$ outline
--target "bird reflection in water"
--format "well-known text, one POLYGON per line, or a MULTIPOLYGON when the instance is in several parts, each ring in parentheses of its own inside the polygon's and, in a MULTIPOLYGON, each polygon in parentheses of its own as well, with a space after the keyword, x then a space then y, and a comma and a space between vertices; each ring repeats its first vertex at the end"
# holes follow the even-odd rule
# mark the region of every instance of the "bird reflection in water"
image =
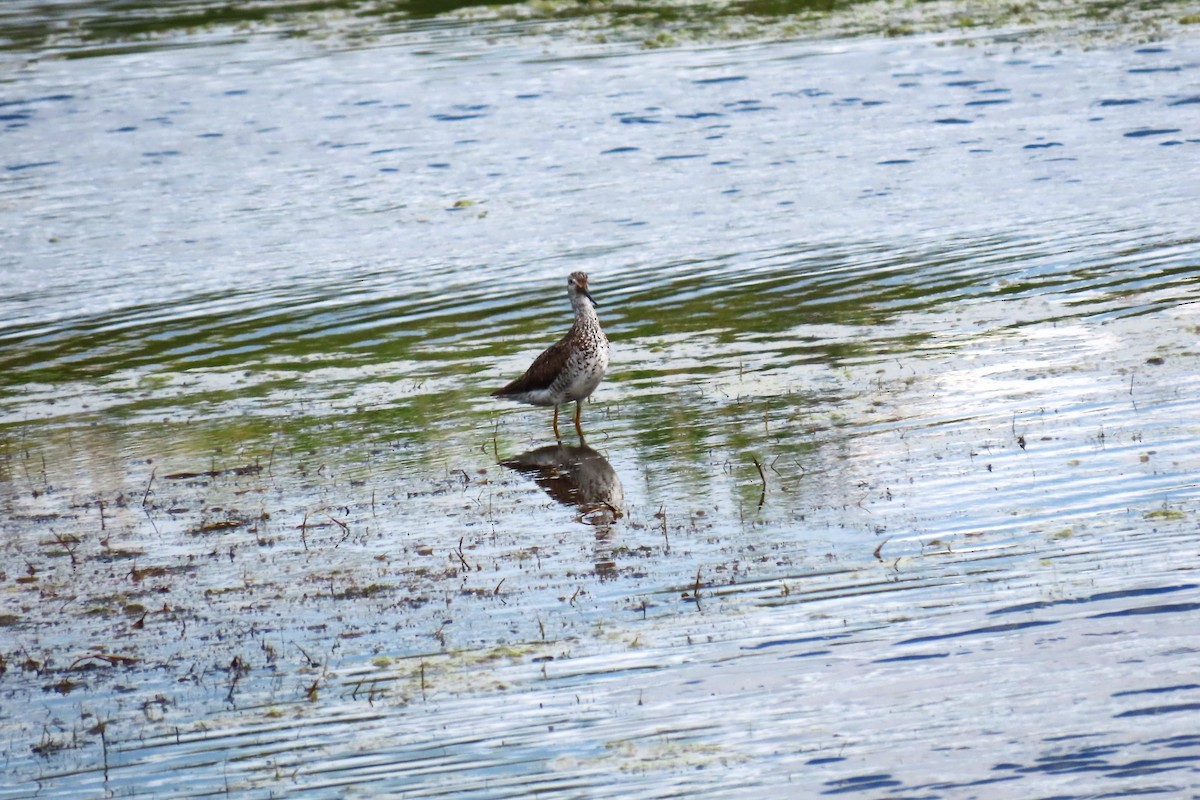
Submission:
POLYGON ((578 509, 577 521, 594 526, 599 547, 596 556, 596 569, 603 577, 615 576, 615 563, 611 560, 608 544, 613 534, 613 523, 623 515, 624 496, 622 483, 609 461, 600 453, 585 445, 573 446, 559 444, 541 447, 501 461, 500 464, 529 476, 558 503, 578 509))
POLYGON ((499 464, 530 476, 555 500, 564 505, 576 507, 579 511, 579 521, 594 525, 610 524, 622 515, 624 498, 622 483, 606 457, 588 446, 550 445, 531 450, 509 459, 502 460, 499 464))

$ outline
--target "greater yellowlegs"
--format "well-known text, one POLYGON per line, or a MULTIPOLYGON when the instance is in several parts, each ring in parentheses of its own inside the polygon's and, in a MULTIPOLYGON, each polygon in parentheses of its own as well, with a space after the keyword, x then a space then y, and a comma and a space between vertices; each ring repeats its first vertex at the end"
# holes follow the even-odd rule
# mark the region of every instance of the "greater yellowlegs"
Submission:
POLYGON ((582 400, 591 395, 606 374, 609 358, 609 343, 601 327, 588 286, 588 275, 578 270, 568 277, 567 291, 575 316, 573 326, 560 340, 537 357, 523 375, 491 395, 534 405, 554 407, 553 427, 556 439, 561 441, 558 426, 558 410, 561 403, 573 400, 577 403, 574 418, 576 430, 582 442, 583 436, 580 421, 582 400))

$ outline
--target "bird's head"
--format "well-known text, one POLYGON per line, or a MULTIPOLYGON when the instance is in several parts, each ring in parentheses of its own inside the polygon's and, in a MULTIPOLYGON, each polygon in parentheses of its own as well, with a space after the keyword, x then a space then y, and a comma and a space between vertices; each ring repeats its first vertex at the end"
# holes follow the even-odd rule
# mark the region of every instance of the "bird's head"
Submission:
POLYGON ((593 306, 598 306, 590 293, 588 283, 588 277, 586 273, 581 271, 577 271, 570 274, 568 278, 568 293, 573 305, 580 296, 585 297, 591 302, 593 306))

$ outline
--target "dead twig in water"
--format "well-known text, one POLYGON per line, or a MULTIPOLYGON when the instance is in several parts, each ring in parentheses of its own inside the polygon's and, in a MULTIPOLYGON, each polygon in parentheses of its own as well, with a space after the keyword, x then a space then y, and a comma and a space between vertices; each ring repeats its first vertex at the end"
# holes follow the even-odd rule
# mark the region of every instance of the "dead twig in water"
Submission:
POLYGON ((664 540, 664 553, 669 554, 670 552, 670 547, 667 523, 667 516, 664 505, 660 505, 660 510, 654 515, 661 520, 662 533, 664 540))
POLYGON ((146 508, 143 510, 154 531, 156 535, 159 535, 159 531, 155 522, 150 512, 150 509, 146 508))
POLYGON ((75 553, 80 543, 79 538, 69 534, 65 537, 52 529, 51 533, 56 541, 67 553, 70 559, 72 570, 76 569, 77 565, 77 559, 75 553))
POLYGON ((144 509, 147 504, 149 494, 150 494, 152 486, 156 476, 157 467, 154 467, 143 496, 141 504, 144 509))
POLYGON ((1012 417, 1011 430, 1014 437, 1021 450, 1025 452, 1026 446, 1026 440, 1023 434, 1018 434, 1015 427, 1016 413, 1015 411, 1012 417))
POLYGON ((463 542, 465 537, 460 537, 460 541, 457 550, 453 551, 465 569, 469 572, 471 571, 471 567, 465 558, 463 551, 463 542))
POLYGON ((326 512, 324 515, 330 520, 341 528, 343 532, 343 538, 338 542, 338 546, 349 537, 350 533, 349 527, 347 523, 334 517, 326 512))
POLYGON ((90 731, 99 734, 102 743, 103 763, 103 770, 104 780, 106 784, 109 778, 109 769, 108 746, 106 734, 107 721, 98 721, 96 725, 90 731))
POLYGON ((757 458, 751 458, 760 476, 760 479, 762 483, 762 489, 758 505, 758 509, 762 507, 765 501, 765 497, 767 489, 767 483, 763 469, 757 458))
POLYGON ((882 561, 881 552, 884 545, 889 541, 891 537, 880 542, 879 544, 875 549, 873 553, 874 556, 877 560, 882 561))
POLYGON ((312 658, 310 654, 301 646, 299 644, 295 644, 296 648, 301 652, 310 667, 316 668, 321 666, 321 663, 312 658))
POLYGON ((226 696, 226 702, 233 704, 236 691, 242 675, 249 672, 249 666, 243 662, 240 656, 234 656, 227 670, 231 675, 229 690, 226 696))

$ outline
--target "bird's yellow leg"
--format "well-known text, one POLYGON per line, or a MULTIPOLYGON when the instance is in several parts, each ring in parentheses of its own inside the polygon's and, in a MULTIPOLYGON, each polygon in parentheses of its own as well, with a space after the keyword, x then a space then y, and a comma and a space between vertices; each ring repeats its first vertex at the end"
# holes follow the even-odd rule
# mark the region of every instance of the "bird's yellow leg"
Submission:
POLYGON ((583 442, 584 438, 583 432, 581 426, 581 400, 576 400, 576 408, 574 418, 575 427, 581 443, 583 442))
POLYGON ((554 409, 553 424, 553 428, 555 435, 556 440, 561 443, 561 437, 558 426, 559 406, 555 404, 554 409))

